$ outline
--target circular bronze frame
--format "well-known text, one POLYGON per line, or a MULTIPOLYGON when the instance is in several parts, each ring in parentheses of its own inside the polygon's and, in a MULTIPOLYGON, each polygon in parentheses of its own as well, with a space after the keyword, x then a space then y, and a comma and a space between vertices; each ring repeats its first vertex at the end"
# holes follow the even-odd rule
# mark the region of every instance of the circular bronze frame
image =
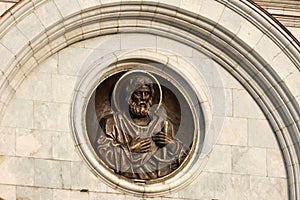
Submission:
MULTIPOLYGON (((198 83, 203 81, 201 74, 197 75, 197 80, 194 76, 191 80, 190 75, 185 71, 181 73, 182 66, 177 63, 181 58, 174 59, 170 57, 162 51, 160 52, 150 50, 146 50, 146 54, 144 51, 132 51, 116 57, 115 54, 108 54, 101 58, 85 71, 77 84, 75 91, 71 112, 71 125, 76 146, 82 157, 90 167, 90 170, 98 177, 113 188, 140 196, 154 196, 169 193, 172 191, 185 187, 199 175, 208 160, 205 151, 205 140, 209 139, 211 136, 206 133, 208 128, 206 125, 210 123, 210 107, 207 98, 206 91, 199 88, 198 83), (96 89, 104 80, 113 75, 125 71, 132 70, 134 66, 140 70, 146 70, 151 73, 160 75, 166 81, 171 81, 172 85, 176 86, 181 89, 178 90, 187 101, 193 113, 193 120, 195 124, 193 143, 189 156, 176 172, 160 179, 149 181, 129 179, 114 173, 114 171, 108 168, 100 162, 91 142, 87 132, 86 115, 89 102, 93 95, 96 89), (164 62, 168 59, 168 63, 164 62)), ((186 62, 182 61, 182 65, 193 70, 193 66, 186 62)))
MULTIPOLYGON (((191 103, 188 99, 186 92, 172 81, 170 75, 167 79, 162 76, 162 72, 146 70, 152 73, 162 85, 163 94, 168 97, 164 97, 161 103, 165 105, 169 103, 176 104, 173 109, 173 111, 167 108, 167 114, 174 118, 179 118, 179 122, 174 127, 177 137, 185 144, 189 145, 188 153, 183 162, 173 171, 162 177, 147 180, 141 179, 131 179, 115 173, 113 169, 105 164, 97 152, 95 144, 97 137, 95 135, 96 129, 99 129, 99 120, 106 114, 112 112, 110 102, 111 101, 110 96, 115 85, 119 78, 125 73, 137 69, 142 70, 149 69, 149 63, 154 64, 157 69, 159 65, 159 70, 165 68, 165 66, 159 63, 155 63, 151 60, 148 64, 146 60, 139 61, 135 60, 127 60, 122 63, 118 63, 119 70, 107 75, 102 78, 94 88, 89 98, 85 111, 86 137, 88 137, 90 142, 90 147, 94 150, 93 152, 99 163, 105 167, 114 174, 127 181, 134 183, 140 183, 150 184, 162 182, 169 178, 174 176, 186 166, 195 150, 195 142, 198 136, 197 132, 199 128, 195 128, 197 123, 195 112, 192 107, 191 103), (185 131, 189 131, 193 128, 191 135, 184 135, 185 131), (179 114, 174 112, 175 109, 184 112, 179 114), (164 102, 170 97, 171 102, 164 102), (191 118, 193 122, 188 122, 191 118), (91 120, 93 125, 88 122, 91 120), (184 116, 177 116, 182 114, 184 116), (181 125, 182 122, 185 125, 181 125), (178 91, 173 92, 174 90, 178 91)), ((171 121, 178 121, 178 119, 174 119, 171 121)), ((201 104, 198 101, 197 105, 201 104)))

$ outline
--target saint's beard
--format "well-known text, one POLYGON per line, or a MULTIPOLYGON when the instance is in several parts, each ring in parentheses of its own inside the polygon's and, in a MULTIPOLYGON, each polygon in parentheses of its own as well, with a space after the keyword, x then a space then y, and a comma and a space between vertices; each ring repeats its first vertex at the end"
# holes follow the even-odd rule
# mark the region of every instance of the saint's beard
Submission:
POLYGON ((132 101, 130 101, 129 105, 130 113, 134 116, 139 118, 143 118, 148 116, 149 114, 150 109, 152 104, 152 99, 150 99, 144 104, 145 103, 140 103, 139 101, 138 105, 136 102, 132 101))

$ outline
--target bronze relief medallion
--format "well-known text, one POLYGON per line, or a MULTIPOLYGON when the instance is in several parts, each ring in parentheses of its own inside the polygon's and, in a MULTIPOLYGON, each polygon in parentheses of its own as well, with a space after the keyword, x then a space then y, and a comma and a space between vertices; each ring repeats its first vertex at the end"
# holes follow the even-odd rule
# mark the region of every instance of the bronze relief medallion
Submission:
POLYGON ((195 116, 193 112, 193 107, 187 97, 173 82, 157 73, 144 70, 124 70, 113 74, 101 81, 95 89, 89 100, 86 110, 86 129, 89 140, 95 155, 100 164, 104 166, 113 173, 124 179, 137 182, 152 183, 158 182, 174 175, 184 167, 193 152, 197 135, 195 116))

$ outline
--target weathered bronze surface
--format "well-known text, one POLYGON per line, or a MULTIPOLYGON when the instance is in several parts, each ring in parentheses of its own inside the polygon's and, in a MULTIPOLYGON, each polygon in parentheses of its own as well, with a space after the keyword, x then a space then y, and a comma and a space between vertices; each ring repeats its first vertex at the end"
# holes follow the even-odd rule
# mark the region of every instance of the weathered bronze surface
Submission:
POLYGON ((130 179, 146 180, 154 180, 168 176, 182 165, 189 154, 193 141, 193 123, 189 122, 180 128, 180 124, 187 119, 182 120, 181 117, 188 117, 190 111, 185 111, 181 112, 180 104, 175 94, 169 89, 161 85, 157 78, 146 71, 134 70, 126 72, 120 73, 111 77, 111 79, 100 85, 95 94, 95 101, 91 103, 87 112, 91 112, 94 103, 95 114, 87 116, 87 121, 98 121, 99 126, 91 126, 92 123, 87 123, 88 132, 96 132, 96 134, 89 134, 91 143, 92 143, 96 153, 102 163, 117 174, 130 179), (176 133, 183 132, 178 136, 176 133))

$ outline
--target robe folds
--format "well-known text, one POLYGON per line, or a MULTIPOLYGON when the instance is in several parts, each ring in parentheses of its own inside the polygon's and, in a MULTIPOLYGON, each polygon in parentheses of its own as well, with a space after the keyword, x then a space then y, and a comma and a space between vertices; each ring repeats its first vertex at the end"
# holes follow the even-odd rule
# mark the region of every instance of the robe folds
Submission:
POLYGON ((146 126, 138 126, 124 114, 119 113, 115 115, 111 114, 104 117, 100 120, 100 127, 98 133, 98 137, 96 141, 97 153, 100 158, 106 166, 115 171, 114 172, 127 178, 134 179, 148 180, 160 178, 169 174, 177 169, 183 162, 187 156, 188 151, 184 144, 175 137, 173 126, 170 121, 162 118, 157 115, 153 115, 150 123, 146 126), (151 140, 151 146, 149 151, 143 153, 131 152, 129 146, 134 139, 136 141, 147 138, 151 140), (165 125, 168 124, 168 133, 173 138, 173 142, 170 144, 162 146, 156 144, 152 139, 154 135, 162 131, 166 131, 165 125))

